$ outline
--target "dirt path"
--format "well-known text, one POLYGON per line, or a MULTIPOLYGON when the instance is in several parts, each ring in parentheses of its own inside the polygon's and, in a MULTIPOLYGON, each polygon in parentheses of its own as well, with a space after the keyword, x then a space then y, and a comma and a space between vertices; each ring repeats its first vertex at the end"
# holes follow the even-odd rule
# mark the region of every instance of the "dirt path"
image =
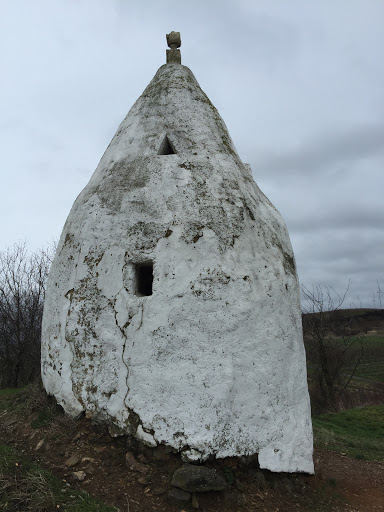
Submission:
POLYGON ((329 482, 335 480, 337 491, 347 499, 345 500, 353 506, 352 510, 368 512, 384 511, 384 463, 357 460, 332 452, 316 450, 315 454, 315 464, 316 472, 315 485, 319 479, 329 482))

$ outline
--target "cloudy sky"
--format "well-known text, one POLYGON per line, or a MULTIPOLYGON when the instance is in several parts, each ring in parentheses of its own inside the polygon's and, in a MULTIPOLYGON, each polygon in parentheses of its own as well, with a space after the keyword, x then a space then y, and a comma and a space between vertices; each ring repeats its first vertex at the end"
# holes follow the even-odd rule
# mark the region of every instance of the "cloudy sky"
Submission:
POLYGON ((180 31, 182 38, 182 62, 189 67, 224 119, 241 158, 251 164, 256 182, 283 215, 287 223, 295 253, 301 282, 307 284, 327 284, 342 292, 351 279, 351 288, 345 306, 355 305, 378 306, 377 280, 384 291, 384 117, 384 4, 383 0, 187 0, 148 0, 141 2, 124 0, 0 0, 0 36, 1 70, 0 91, 1 199, 0 206, 1 226, 0 251, 19 240, 27 240, 32 251, 58 238, 73 201, 86 184, 119 124, 165 59, 165 34, 173 30, 180 31))

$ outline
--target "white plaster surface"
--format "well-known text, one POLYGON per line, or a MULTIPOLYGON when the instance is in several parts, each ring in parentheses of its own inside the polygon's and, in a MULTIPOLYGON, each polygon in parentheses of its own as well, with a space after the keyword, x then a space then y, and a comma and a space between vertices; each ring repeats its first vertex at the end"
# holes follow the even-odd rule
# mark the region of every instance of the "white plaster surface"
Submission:
POLYGON ((42 355, 42 374, 45 387, 72 416, 84 410, 151 445, 163 443, 185 452, 184 457, 203 460, 213 453, 219 458, 258 453, 261 467, 276 471, 313 473, 312 434, 299 301, 299 290, 292 249, 283 219, 252 179, 249 166, 242 163, 220 116, 186 66, 171 64, 162 66, 120 126, 87 186, 75 201, 63 231, 49 278, 43 322, 42 355), (154 263, 153 296, 136 296, 134 264, 150 260, 154 263), (166 134, 178 154, 157 155, 166 134))

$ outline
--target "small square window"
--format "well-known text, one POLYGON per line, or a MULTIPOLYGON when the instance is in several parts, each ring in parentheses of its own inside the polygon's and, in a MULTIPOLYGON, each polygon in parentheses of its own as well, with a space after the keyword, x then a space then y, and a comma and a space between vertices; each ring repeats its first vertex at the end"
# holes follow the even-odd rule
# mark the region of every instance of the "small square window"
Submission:
POLYGON ((135 291, 136 295, 143 296, 149 296, 153 293, 152 289, 153 283, 153 262, 143 262, 145 263, 135 264, 135 291))

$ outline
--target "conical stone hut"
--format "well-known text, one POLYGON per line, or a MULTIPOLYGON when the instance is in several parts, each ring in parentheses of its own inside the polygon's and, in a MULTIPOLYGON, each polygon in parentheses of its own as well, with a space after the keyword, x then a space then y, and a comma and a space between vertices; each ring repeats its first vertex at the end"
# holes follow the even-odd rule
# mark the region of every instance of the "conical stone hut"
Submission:
POLYGON ((258 454, 260 467, 275 471, 313 473, 312 433, 295 259, 283 219, 253 180, 250 167, 241 161, 222 119, 188 68, 180 64, 179 33, 170 33, 167 63, 161 67, 121 124, 89 182, 77 198, 65 224, 47 286, 42 335, 42 375, 45 388, 73 417, 83 411, 116 430, 133 435, 149 446, 165 444, 183 453, 184 459, 204 461, 208 456, 224 457, 258 454))

